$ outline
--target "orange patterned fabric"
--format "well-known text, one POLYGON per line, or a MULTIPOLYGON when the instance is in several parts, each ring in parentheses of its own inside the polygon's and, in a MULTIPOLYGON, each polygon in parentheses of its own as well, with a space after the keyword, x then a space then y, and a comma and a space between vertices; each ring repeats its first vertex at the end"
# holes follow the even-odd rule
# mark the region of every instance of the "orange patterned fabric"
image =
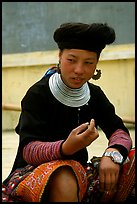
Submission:
POLYGON ((78 181, 79 187, 79 196, 80 200, 82 199, 86 191, 87 187, 87 179, 86 172, 82 166, 82 165, 77 162, 73 160, 56 160, 42 164, 35 169, 34 169, 32 173, 22 181, 19 184, 16 189, 15 194, 14 196, 18 198, 20 200, 26 202, 40 202, 45 188, 52 173, 57 169, 62 166, 68 166, 72 167, 78 181))

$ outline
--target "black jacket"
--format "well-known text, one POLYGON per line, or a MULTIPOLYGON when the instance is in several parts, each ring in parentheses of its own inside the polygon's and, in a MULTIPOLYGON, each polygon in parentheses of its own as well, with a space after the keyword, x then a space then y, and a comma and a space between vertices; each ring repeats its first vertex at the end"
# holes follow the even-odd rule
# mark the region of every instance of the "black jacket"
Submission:
MULTIPOLYGON (((78 108, 66 106, 58 101, 52 94, 49 87, 48 82, 50 76, 43 78, 31 87, 29 89, 21 102, 22 110, 20 117, 19 122, 15 130, 18 135, 19 133, 19 145, 17 155, 12 169, 12 173, 16 168, 27 165, 22 156, 22 152, 23 148, 28 142, 37 140, 44 141, 52 141, 65 140, 68 136, 72 130, 78 126, 78 108)), ((128 129, 124 125, 121 118, 116 115, 114 106, 112 105, 103 92, 100 87, 88 82, 90 90, 91 97, 87 105, 80 107, 80 111, 79 115, 80 123, 89 122, 93 117, 95 120, 96 127, 100 127, 103 131, 108 139, 112 134, 115 131, 120 128, 127 132, 129 135, 128 129)), ((85 165, 88 159, 88 155, 86 147, 73 155, 68 158, 70 159, 74 159, 78 161, 83 165, 85 165)), ((115 145, 123 155, 125 159, 127 155, 126 148, 120 145, 115 145)))

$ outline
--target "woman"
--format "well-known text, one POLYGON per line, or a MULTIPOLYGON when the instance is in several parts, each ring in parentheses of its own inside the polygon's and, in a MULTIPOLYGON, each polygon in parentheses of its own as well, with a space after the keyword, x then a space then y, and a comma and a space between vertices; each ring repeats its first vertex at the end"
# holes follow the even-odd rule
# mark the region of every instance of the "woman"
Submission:
POLYGON ((131 150, 132 144, 128 129, 124 125, 121 118, 116 115, 114 107, 105 95, 99 86, 94 85, 88 81, 92 78, 97 79, 101 72, 97 69, 97 75, 94 75, 96 69, 100 54, 107 44, 113 43, 115 39, 115 30, 106 24, 98 23, 89 24, 79 23, 65 23, 55 30, 53 37, 59 48, 59 63, 57 67, 49 70, 42 79, 29 88, 21 103, 22 110, 16 130, 20 137, 20 140, 17 155, 10 176, 14 188, 8 186, 9 182, 9 178, 4 182, 5 186, 4 190, 6 191, 6 186, 12 189, 8 198, 15 201, 34 202, 86 202, 90 201, 97 202, 105 200, 105 196, 108 195, 108 200, 112 199, 117 192, 117 186, 123 164, 131 150), (101 158, 93 158, 92 163, 87 165, 88 155, 86 147, 99 137, 97 127, 100 127, 104 132, 108 140, 108 144, 101 158), (94 170, 97 173, 95 177, 94 170), (16 177, 18 181, 14 182, 16 177), (89 191, 92 187, 93 191, 89 191))

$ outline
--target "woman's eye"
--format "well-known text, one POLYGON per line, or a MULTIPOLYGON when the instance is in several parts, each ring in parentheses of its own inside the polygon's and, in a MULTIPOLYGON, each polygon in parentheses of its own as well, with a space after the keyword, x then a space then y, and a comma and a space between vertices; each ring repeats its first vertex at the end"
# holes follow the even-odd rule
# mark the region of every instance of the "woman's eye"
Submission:
POLYGON ((93 64, 93 62, 84 62, 87 64, 93 64))
POLYGON ((75 61, 72 59, 68 59, 68 61, 73 62, 75 61))

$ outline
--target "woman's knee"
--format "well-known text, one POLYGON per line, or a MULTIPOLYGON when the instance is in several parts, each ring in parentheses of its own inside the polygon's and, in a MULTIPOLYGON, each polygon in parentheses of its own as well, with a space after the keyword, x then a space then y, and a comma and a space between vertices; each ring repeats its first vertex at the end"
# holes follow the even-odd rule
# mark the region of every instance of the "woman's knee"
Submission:
POLYGON ((48 193, 49 201, 68 201, 78 201, 78 185, 76 177, 71 167, 66 166, 58 168, 55 172, 54 172, 49 181, 48 188, 48 193))

